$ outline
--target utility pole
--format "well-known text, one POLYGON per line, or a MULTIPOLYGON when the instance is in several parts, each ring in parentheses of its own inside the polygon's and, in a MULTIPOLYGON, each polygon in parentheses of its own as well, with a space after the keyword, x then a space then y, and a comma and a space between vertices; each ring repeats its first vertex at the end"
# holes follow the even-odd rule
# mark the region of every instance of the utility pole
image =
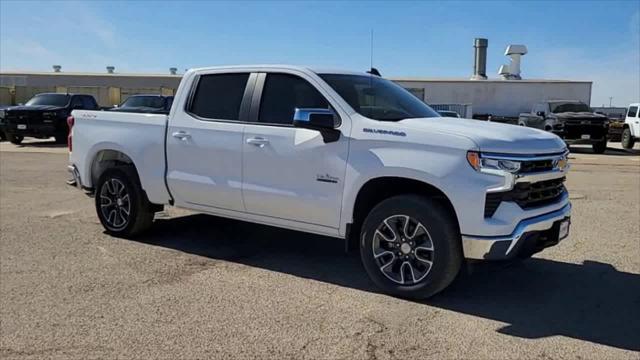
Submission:
POLYGON ((609 103, 609 107, 612 107, 612 101, 613 97, 609 97, 610 102, 609 103))

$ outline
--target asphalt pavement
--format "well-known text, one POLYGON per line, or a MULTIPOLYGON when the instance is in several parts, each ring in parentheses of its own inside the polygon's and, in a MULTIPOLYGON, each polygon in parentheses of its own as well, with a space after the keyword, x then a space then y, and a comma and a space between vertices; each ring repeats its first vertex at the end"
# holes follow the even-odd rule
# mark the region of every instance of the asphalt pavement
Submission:
POLYGON ((471 264, 449 289, 427 301, 413 302, 380 294, 366 275, 356 253, 345 254, 340 240, 197 214, 172 208, 157 216, 153 230, 135 241, 106 236, 96 217, 92 199, 66 184, 66 148, 35 140, 22 146, 0 143, 0 357, 4 359, 83 358, 193 359, 197 358, 326 359, 488 359, 519 358, 590 359, 640 359, 640 154, 612 148, 603 155, 595 155, 587 148, 574 149, 571 158, 572 167, 567 183, 574 206, 570 238, 520 264, 471 264))

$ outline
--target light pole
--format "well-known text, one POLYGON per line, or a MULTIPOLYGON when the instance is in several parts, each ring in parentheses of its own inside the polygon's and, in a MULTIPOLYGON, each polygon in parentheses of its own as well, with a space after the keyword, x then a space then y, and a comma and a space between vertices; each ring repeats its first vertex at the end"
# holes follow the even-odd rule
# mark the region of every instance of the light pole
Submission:
POLYGON ((609 103, 609 107, 612 107, 612 101, 613 97, 609 97, 610 102, 609 103))

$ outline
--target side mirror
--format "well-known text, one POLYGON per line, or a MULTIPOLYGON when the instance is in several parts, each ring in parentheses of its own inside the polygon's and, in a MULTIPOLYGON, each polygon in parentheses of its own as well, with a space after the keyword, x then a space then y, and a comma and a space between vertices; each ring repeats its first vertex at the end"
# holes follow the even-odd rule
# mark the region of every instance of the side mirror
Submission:
POLYGON ((337 116, 331 109, 317 108, 296 108, 294 113, 293 124, 294 127, 304 128, 321 131, 325 143, 337 141, 339 139, 340 133, 336 128, 338 125, 337 116))
POLYGON ((546 115, 547 114, 543 111, 538 111, 537 110, 536 115, 544 118, 546 115))

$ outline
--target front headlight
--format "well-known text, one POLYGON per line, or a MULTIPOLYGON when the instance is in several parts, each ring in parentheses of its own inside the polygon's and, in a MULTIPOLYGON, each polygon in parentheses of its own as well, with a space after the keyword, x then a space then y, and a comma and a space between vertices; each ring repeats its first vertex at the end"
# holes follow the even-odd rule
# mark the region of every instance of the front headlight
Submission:
POLYGON ((475 151, 469 151, 467 154, 467 159, 470 165, 477 171, 489 173, 502 172, 517 173, 520 169, 521 163, 517 161, 501 159, 494 159, 489 156, 484 157, 479 153, 475 151))
POLYGON ((56 117, 56 112, 45 112, 42 114, 43 118, 51 119, 56 117))

